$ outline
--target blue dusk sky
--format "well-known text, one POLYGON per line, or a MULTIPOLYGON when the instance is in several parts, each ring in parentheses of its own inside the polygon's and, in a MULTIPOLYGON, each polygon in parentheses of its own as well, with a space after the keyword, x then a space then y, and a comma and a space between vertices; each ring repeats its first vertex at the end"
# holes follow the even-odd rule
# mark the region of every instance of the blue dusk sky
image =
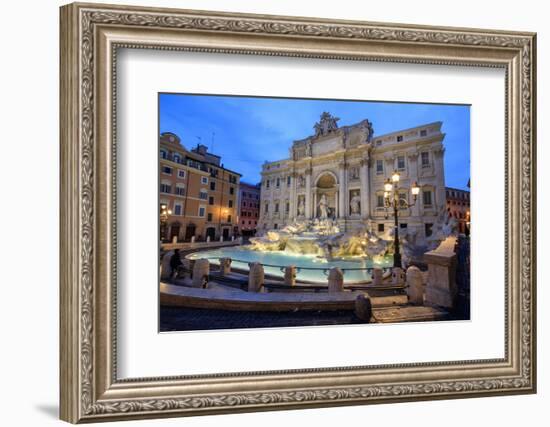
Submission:
POLYGON ((242 182, 255 183, 260 181, 261 166, 266 161, 275 161, 289 157, 289 148, 294 140, 302 139, 314 133, 313 127, 324 110, 341 119, 338 126, 351 125, 367 118, 373 123, 374 137, 381 135, 438 121, 443 122, 442 131, 446 135, 443 141, 445 148, 445 176, 446 186, 469 190, 467 184, 470 177, 470 107, 462 105, 427 104, 384 102, 297 99, 175 94, 159 94, 159 132, 173 132, 180 137, 185 148, 190 149, 201 143, 208 146, 209 151, 220 156, 225 167, 242 174, 242 182))

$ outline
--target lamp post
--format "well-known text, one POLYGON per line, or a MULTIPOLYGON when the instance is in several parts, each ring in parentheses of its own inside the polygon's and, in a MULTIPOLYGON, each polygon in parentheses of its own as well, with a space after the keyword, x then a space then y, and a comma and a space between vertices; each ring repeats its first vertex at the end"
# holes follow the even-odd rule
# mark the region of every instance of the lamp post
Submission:
POLYGON ((163 241, 166 237, 166 229, 168 217, 173 212, 169 209, 168 209, 167 205, 161 202, 160 207, 160 240, 163 241))
POLYGON ((413 183, 411 187, 411 191, 413 198, 413 203, 408 203, 406 199, 400 197, 398 183, 399 185, 400 176, 396 170, 392 175, 391 178, 386 181, 384 185, 384 197, 386 212, 386 218, 388 218, 388 210, 393 208, 394 222, 394 260, 393 267, 402 267, 399 240, 399 224, 398 219, 399 209, 403 207, 410 208, 416 203, 420 188, 416 182, 413 183))

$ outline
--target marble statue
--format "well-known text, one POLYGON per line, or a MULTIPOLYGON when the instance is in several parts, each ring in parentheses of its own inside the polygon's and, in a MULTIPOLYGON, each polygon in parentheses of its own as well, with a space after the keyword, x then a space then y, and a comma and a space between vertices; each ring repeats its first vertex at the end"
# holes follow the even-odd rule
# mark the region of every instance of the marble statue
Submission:
POLYGON ((337 121, 340 119, 331 115, 331 114, 327 112, 322 112, 319 122, 315 123, 314 128, 316 137, 325 135, 332 131, 338 129, 337 121))
POLYGON ((298 215, 300 216, 304 216, 305 214, 305 206, 304 199, 302 198, 300 198, 298 206, 298 215))
POLYGON ((353 214, 360 214, 361 207, 360 206, 360 197, 359 193, 355 193, 350 201, 350 206, 352 215, 353 214))
POLYGON ((323 194, 320 199, 319 204, 318 202, 319 212, 319 218, 324 219, 328 218, 328 203, 327 198, 325 194, 323 194))

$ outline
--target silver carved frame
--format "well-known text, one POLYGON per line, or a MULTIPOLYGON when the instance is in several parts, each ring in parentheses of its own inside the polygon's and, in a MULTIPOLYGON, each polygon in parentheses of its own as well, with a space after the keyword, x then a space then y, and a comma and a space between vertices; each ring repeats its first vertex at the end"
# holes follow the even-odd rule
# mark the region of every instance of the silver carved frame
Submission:
POLYGON ((60 106, 61 163, 60 246, 60 418, 73 423, 84 422, 298 408, 529 393, 536 391, 535 287, 536 267, 535 102, 536 36, 532 33, 434 27, 242 14, 90 4, 73 4, 61 7, 61 59, 60 106), (506 214, 505 355, 503 359, 241 373, 162 378, 117 379, 116 358, 116 140, 116 48, 129 48, 291 56, 349 60, 500 67, 506 70, 506 177, 506 214))

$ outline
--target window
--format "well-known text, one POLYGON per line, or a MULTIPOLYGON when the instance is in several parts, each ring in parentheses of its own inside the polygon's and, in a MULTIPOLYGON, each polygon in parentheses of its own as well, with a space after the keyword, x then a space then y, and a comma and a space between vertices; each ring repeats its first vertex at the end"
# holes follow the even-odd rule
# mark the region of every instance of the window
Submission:
POLYGON ((229 192, 231 195, 234 195, 234 187, 230 187, 229 192))
POLYGON ((285 207, 285 212, 288 214, 290 210, 290 206, 289 202, 286 202, 285 207))
POLYGON ((214 205, 214 198, 215 197, 211 196, 209 198, 209 205, 214 205))
POLYGON ((184 196, 185 194, 185 187, 184 187, 180 185, 176 185, 176 195, 180 196, 184 196))
POLYGON ((185 170, 178 170, 178 178, 185 178, 185 170))
POLYGON ((383 208, 385 205, 384 201, 384 197, 383 194, 378 194, 377 197, 377 208, 383 208))
POLYGON ((403 140, 403 135, 398 135, 397 138, 397 142, 402 142, 403 140))
POLYGON ((215 191, 216 187, 216 183, 215 181, 211 181, 210 184, 210 190, 215 191))
POLYGON ((385 228, 383 223, 379 223, 377 229, 378 227, 378 232, 384 232, 384 230, 385 228))
POLYGON ((274 225, 274 229, 278 229, 278 225, 276 222, 274 225))
POLYGON ((178 154, 174 154, 173 159, 174 162, 179 163, 181 159, 181 158, 178 154))
POLYGON ((207 191, 203 189, 200 190, 199 198, 202 200, 207 200, 208 196, 207 191))
POLYGON ((208 184, 208 177, 203 177, 205 176, 201 177, 201 183, 204 184, 208 184))
POLYGON ((270 179, 266 180, 266 188, 270 188, 270 180, 268 180, 270 179))
POLYGON ((429 190, 424 190, 423 193, 423 205, 426 206, 431 206, 432 204, 432 192, 429 190))
POLYGON ((275 207, 274 212, 277 213, 279 212, 279 203, 275 203, 275 207))
POLYGON ((233 207, 233 200, 229 200, 228 203, 228 207, 231 208, 233 207))
POLYGON ((408 225, 407 223, 400 223, 400 228, 403 229, 407 229, 408 225))
POLYGON ((291 176, 289 176, 291 175, 287 176, 287 186, 289 186, 290 188, 291 184, 291 176))
POLYGON ((162 169, 162 173, 168 175, 172 175, 172 168, 168 166, 163 166, 162 169))
POLYGON ((167 159, 168 155, 166 151, 164 150, 160 150, 160 155, 162 159, 167 159))
POLYGON ((397 159, 397 169, 400 170, 405 170, 405 157, 403 156, 398 156, 397 159))
POLYGON ((207 216, 207 220, 208 222, 212 222, 213 218, 213 214, 212 213, 208 213, 207 216))
POLYGON ((172 185, 168 184, 161 183, 160 188, 160 192, 163 193, 171 193, 171 186, 172 185))
POLYGON ((177 215, 182 215, 182 206, 180 204, 176 204, 174 207, 174 214, 177 215))
POLYGON ((244 227, 245 224, 245 222, 243 219, 241 223, 244 227))
POLYGON ((264 210, 266 214, 267 213, 269 212, 269 205, 267 202, 264 207, 266 208, 264 210))
POLYGON ((200 206, 199 209, 199 217, 204 217, 206 212, 206 207, 204 206, 200 206))
POLYGON ((422 152, 421 155, 421 163, 422 167, 429 167, 430 165, 430 163, 429 152, 422 152))
POLYGON ((227 217, 227 222, 230 223, 232 222, 232 217, 233 216, 229 215, 227 217))
POLYGON ((280 178, 276 178, 276 187, 279 188, 280 186, 280 178))
POLYGON ((420 136, 423 137, 427 136, 427 130, 421 130, 420 132, 420 136))
POLYGON ((379 160, 381 159, 377 160, 376 161, 376 174, 379 175, 383 174, 384 172, 383 164, 383 160, 379 160))
POLYGON ((425 226, 425 235, 426 237, 430 237, 432 235, 432 231, 433 225, 432 223, 426 223, 425 226))

